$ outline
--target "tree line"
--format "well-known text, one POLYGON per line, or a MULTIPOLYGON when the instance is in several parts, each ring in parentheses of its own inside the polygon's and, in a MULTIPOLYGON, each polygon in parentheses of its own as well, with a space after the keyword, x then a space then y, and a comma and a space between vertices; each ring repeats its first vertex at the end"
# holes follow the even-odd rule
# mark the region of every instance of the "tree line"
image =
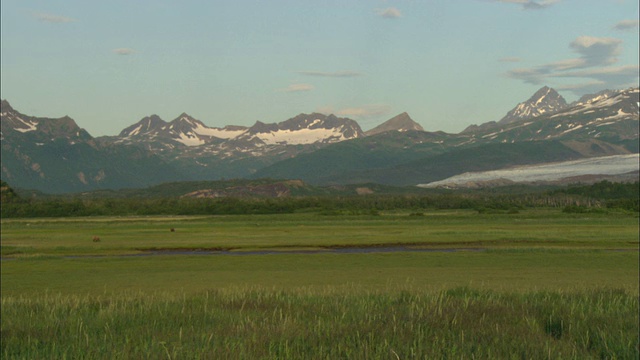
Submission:
POLYGON ((589 209, 622 209, 635 212, 639 211, 638 182, 627 184, 603 182, 594 185, 568 187, 564 189, 539 193, 519 194, 502 194, 477 192, 471 193, 452 192, 443 194, 415 195, 393 195, 313 196, 270 198, 225 197, 219 198, 96 198, 92 199, 70 198, 22 199, 12 195, 2 199, 1 218, 32 217, 116 216, 141 215, 202 215, 281 214, 302 211, 313 211, 322 214, 375 214, 380 211, 407 210, 418 212, 423 210, 444 209, 474 209, 480 211, 512 212, 531 207, 551 207, 562 208, 568 212, 584 212, 589 209))

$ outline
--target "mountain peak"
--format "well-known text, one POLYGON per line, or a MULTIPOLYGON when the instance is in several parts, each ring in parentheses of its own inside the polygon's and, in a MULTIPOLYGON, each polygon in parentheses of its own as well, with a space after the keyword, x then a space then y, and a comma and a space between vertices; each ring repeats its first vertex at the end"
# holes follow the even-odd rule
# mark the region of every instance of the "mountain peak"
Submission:
POLYGON ((545 85, 541 88, 532 96, 530 100, 535 98, 539 98, 544 96, 550 92, 555 92, 555 90, 545 85))
POLYGON ((251 134, 263 133, 267 133, 278 130, 278 126, 275 124, 268 124, 261 121, 257 120, 254 125, 249 128, 248 133, 251 134))
POLYGON ((13 109, 9 103, 8 101, 3 99, 0 104, 0 112, 8 112, 13 110, 13 109))
POLYGON ((168 124, 157 115, 153 114, 153 115, 145 117, 136 123, 122 130, 119 135, 121 137, 126 137, 138 135, 147 134, 151 132, 159 129, 168 124))
POLYGON ((556 112, 565 108, 568 106, 565 99, 552 88, 547 86, 543 86, 526 101, 519 104, 505 115, 498 123, 501 124, 505 124, 537 117, 541 115, 556 112))
POLYGON ((190 115, 185 112, 182 112, 178 117, 171 121, 171 123, 178 123, 185 122, 190 123, 199 122, 199 121, 190 115))
POLYGON ((173 120, 168 124, 168 129, 176 132, 177 133, 182 132, 187 133, 197 128, 208 128, 205 124, 186 113, 182 113, 182 114, 173 120))
POLYGON ((388 120, 382 124, 364 133, 368 136, 390 131, 397 131, 401 132, 410 131, 424 131, 421 125, 412 120, 408 113, 404 112, 388 120))

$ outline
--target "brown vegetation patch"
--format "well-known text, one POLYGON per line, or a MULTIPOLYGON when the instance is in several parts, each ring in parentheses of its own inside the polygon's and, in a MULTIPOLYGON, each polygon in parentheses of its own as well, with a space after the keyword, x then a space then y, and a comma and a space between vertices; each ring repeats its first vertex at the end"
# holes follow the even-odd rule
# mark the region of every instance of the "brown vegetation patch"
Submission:
POLYGON ((183 198, 209 198, 232 197, 254 197, 277 198, 290 196, 291 192, 290 187, 300 187, 305 185, 301 180, 292 180, 290 181, 280 182, 276 183, 251 186, 243 186, 229 187, 221 190, 205 189, 194 191, 181 196, 183 198))

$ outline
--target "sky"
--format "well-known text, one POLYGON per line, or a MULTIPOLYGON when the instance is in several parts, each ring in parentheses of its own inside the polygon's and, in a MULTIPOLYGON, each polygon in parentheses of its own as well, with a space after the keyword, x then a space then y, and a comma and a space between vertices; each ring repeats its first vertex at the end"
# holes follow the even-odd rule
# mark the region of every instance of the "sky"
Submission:
POLYGON ((0 95, 22 114, 43 117, 69 116, 94 136, 117 135, 122 129, 154 113, 169 122, 185 112, 211 127, 281 122, 302 113, 317 112, 355 119, 365 131, 405 111, 428 131, 458 133, 470 125, 500 120, 508 111, 545 85, 554 88, 570 102, 587 93, 638 86, 638 24, 639 4, 637 0, 243 0, 228 1, 164 0, 113 0, 104 2, 80 0, 1 0, 0 5, 0 95))

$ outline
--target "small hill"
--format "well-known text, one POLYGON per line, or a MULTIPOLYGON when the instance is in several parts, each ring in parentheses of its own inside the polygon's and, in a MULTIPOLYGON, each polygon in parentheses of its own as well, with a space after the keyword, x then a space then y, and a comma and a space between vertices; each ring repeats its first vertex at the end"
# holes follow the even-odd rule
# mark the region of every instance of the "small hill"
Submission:
POLYGON ((299 180, 283 180, 261 179, 255 180, 237 179, 229 180, 201 181, 181 181, 164 183, 144 188, 112 190, 99 190, 75 194, 85 198, 170 198, 174 197, 187 198, 203 198, 246 197, 269 198, 305 195, 319 195, 319 190, 299 180))

